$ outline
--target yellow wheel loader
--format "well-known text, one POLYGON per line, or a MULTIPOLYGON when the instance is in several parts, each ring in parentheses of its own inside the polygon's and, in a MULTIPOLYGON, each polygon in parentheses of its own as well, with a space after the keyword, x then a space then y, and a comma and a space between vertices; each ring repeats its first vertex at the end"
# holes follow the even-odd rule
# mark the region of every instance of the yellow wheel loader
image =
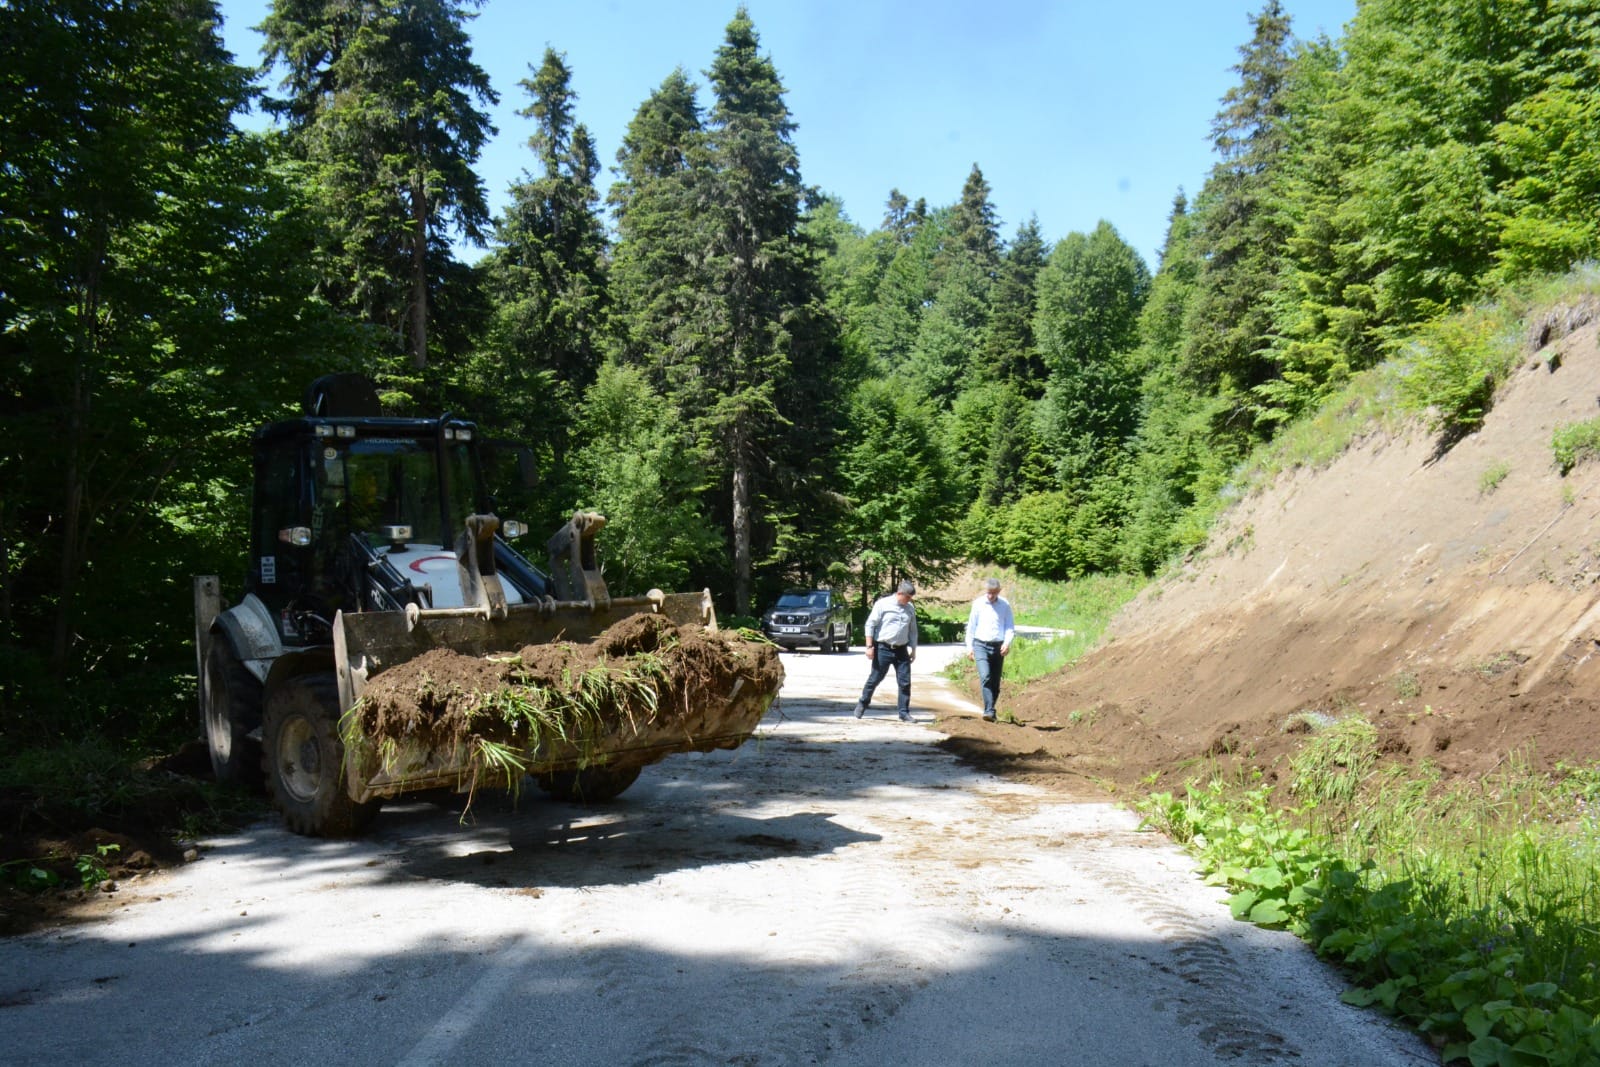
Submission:
MULTIPOLYGON (((371 383, 357 375, 331 375, 312 383, 303 417, 265 425, 255 433, 249 564, 243 594, 230 607, 214 574, 194 578, 199 714, 217 779, 265 787, 293 832, 316 836, 350 836, 366 830, 385 799, 415 791, 476 786, 469 750, 408 738, 354 739, 345 731, 372 680, 433 650, 502 660, 533 644, 586 641, 639 613, 715 634, 717 624, 709 592, 611 597, 598 566, 595 539, 606 519, 580 511, 546 542, 549 570, 538 568, 510 545, 526 529, 492 513, 475 424, 447 414, 436 419, 384 417, 371 383)), ((781 684, 781 668, 758 678, 736 677, 726 692, 693 692, 691 713, 660 720, 633 715, 598 732, 531 737, 509 763, 559 799, 607 800, 631 785, 642 768, 672 753, 736 747, 751 736, 781 684)))

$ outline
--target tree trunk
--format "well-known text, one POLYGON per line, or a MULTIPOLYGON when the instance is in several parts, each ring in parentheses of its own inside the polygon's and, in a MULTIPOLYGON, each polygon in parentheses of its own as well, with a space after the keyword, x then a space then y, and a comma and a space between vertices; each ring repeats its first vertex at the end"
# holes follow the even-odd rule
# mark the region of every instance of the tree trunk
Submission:
POLYGON ((749 613, 752 600, 752 580, 749 457, 745 430, 737 427, 733 436, 732 462, 732 520, 734 547, 735 581, 735 612, 741 614, 749 613))
POLYGON ((73 375, 72 392, 68 407, 68 423, 64 444, 65 475, 63 487, 63 510, 59 542, 61 554, 58 576, 58 601, 52 637, 50 660, 52 672, 57 678, 64 678, 67 673, 79 562, 79 532, 82 526, 82 505, 83 495, 82 454, 87 422, 88 394, 84 361, 80 353, 73 375))
POLYGON ((427 366, 428 301, 428 283, 426 258, 428 230, 428 213, 426 192, 423 179, 420 175, 413 179, 412 200, 413 226, 412 261, 412 296, 410 304, 410 325, 412 366, 419 370, 427 366))

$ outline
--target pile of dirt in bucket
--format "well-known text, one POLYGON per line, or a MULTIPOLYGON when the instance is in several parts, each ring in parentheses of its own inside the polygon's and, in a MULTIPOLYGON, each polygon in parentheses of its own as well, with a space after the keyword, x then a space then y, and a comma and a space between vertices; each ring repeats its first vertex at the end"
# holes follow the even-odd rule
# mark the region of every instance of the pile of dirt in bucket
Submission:
POLYGON ((676 624, 661 616, 640 613, 621 620, 589 642, 556 642, 527 646, 512 654, 481 658, 438 648, 372 677, 345 724, 346 742, 378 754, 403 746, 412 753, 467 753, 470 767, 486 744, 525 754, 543 765, 583 763, 621 751, 640 766, 672 751, 732 746, 750 735, 783 683, 783 671, 775 646, 732 633, 676 624))

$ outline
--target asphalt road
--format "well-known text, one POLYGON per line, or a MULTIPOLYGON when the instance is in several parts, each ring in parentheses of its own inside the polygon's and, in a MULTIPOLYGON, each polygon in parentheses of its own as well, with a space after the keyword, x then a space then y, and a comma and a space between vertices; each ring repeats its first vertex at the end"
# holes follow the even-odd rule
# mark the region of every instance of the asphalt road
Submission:
POLYGON ((937 702, 974 710, 931 676, 956 649, 929 647, 917 662, 916 726, 894 720, 891 675, 866 720, 848 715, 868 665, 863 655, 784 654, 789 680, 757 738, 736 752, 670 757, 609 808, 588 811, 536 798, 481 803, 468 818, 426 802, 385 808, 372 835, 352 843, 297 839, 271 821, 208 843, 200 862, 120 892, 124 906, 105 922, 0 941, 0 1062, 122 1064, 852 1064, 1326 1065, 1332 1067, 1438 1062, 1421 1041, 1337 1000, 1342 983, 1293 938, 1232 922, 1218 892, 1199 884, 1185 856, 1115 807, 975 774, 938 748, 927 710, 937 702))

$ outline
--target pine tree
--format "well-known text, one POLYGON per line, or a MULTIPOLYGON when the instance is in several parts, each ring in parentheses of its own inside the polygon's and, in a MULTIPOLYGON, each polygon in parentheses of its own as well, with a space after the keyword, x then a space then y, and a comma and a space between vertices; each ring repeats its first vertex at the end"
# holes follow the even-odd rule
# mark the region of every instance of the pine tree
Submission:
POLYGON ((481 284, 491 306, 489 327, 462 375, 474 397, 470 408, 480 417, 533 446, 542 458, 550 511, 537 517, 552 525, 560 519, 569 498, 559 485, 569 447, 575 410, 596 373, 607 342, 606 242, 594 183, 599 167, 587 129, 574 120, 575 95, 564 56, 547 48, 540 67, 520 83, 531 101, 519 114, 535 121, 529 145, 537 161, 537 176, 528 174, 511 186, 509 207, 495 225, 494 249, 480 269, 481 284))
POLYGON ((707 284, 700 274, 702 238, 696 220, 697 188, 708 180, 705 136, 695 88, 681 69, 673 71, 638 109, 627 130, 617 157, 620 177, 608 194, 619 238, 611 270, 611 293, 617 309, 617 359, 646 368, 656 389, 673 398, 694 369, 686 363, 691 317, 707 284))
POLYGON ((284 98, 268 101, 268 108, 286 120, 290 144, 311 167, 325 241, 319 255, 329 262, 323 288, 334 301, 395 334, 418 371, 427 366, 431 299, 449 258, 448 236, 452 231, 480 243, 489 214, 483 185, 472 168, 493 129, 483 109, 499 100, 484 71, 473 62, 464 24, 482 0, 362 0, 277 0, 264 24, 267 61, 285 67, 284 98))
POLYGON ((1125 243, 1110 224, 1102 221, 1091 235, 1073 233, 1057 243, 1038 281, 1038 308, 1033 326, 1050 378, 1038 411, 1040 433, 1055 458, 1061 487, 1072 492, 1114 469, 1119 455, 1135 426, 1138 376, 1130 361, 1137 339, 1138 321, 1150 286, 1148 271, 1138 253, 1125 243))
POLYGON ((959 200, 952 210, 950 225, 950 256, 964 259, 975 264, 992 278, 1000 260, 999 218, 990 200, 991 190, 978 164, 974 163, 964 184, 959 200))
POLYGON ((1287 47, 1290 23, 1278 0, 1269 0, 1255 19, 1252 41, 1240 49, 1239 84, 1228 91, 1213 124, 1212 141, 1220 157, 1202 194, 1204 266, 1191 307, 1184 364, 1191 379, 1247 401, 1249 391, 1271 377, 1274 367, 1267 355, 1273 339, 1269 295, 1279 279, 1286 228, 1269 196, 1270 183, 1284 148, 1282 91, 1289 62, 1287 47))
POLYGON ((761 475, 776 439, 799 411, 785 411, 784 396, 802 380, 826 381, 829 355, 814 256, 800 233, 803 188, 783 86, 770 59, 758 53, 758 36, 745 8, 739 8, 707 74, 716 98, 706 142, 713 177, 696 203, 709 233, 705 262, 710 289, 698 319, 699 372, 692 389, 680 391, 680 406, 695 420, 725 466, 736 610, 751 610, 761 475))
POLYGON ((1047 261, 1050 251, 1042 236, 1038 221, 1036 216, 1020 227, 1015 238, 1005 250, 992 292, 990 323, 981 357, 986 376, 1013 384, 1023 396, 1034 399, 1041 395, 1047 375, 1037 351, 1032 325, 1035 307, 1038 275, 1047 261))

